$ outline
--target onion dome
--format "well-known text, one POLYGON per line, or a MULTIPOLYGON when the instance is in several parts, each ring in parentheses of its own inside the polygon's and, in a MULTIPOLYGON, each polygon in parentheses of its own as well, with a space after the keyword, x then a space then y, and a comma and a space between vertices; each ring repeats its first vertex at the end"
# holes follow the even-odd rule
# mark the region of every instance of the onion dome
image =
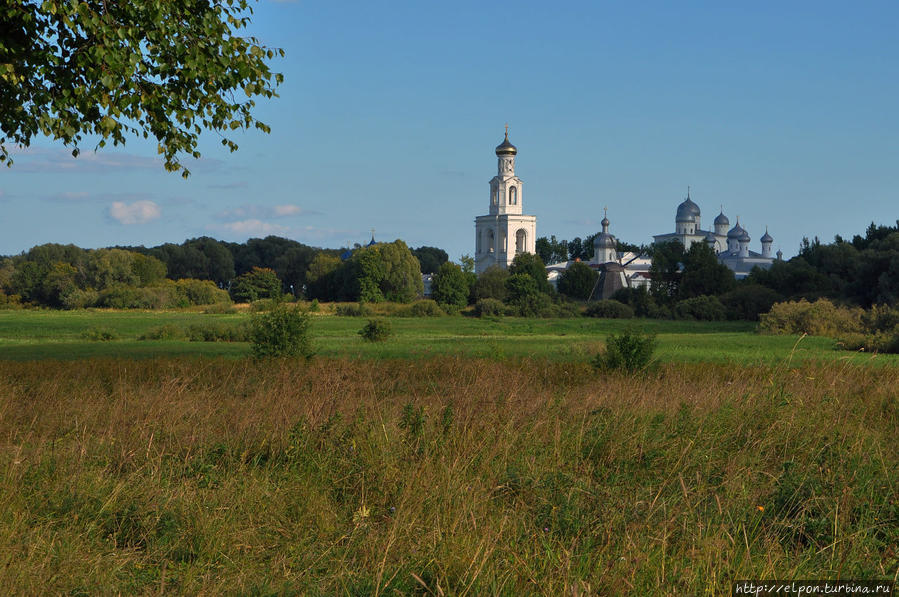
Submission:
POLYGON ((676 214, 676 222, 694 222, 696 217, 700 217, 700 208, 691 199, 688 190, 688 197, 678 206, 676 214))
POLYGON ((513 156, 517 154, 517 148, 512 144, 510 142, 508 138, 508 126, 506 129, 504 141, 496 147, 495 152, 497 156, 505 156, 503 155, 513 156))
POLYGON ((767 227, 764 235, 760 239, 762 243, 772 243, 774 239, 770 235, 768 232, 767 227))
POLYGON ((751 239, 747 231, 745 230, 746 229, 742 230, 741 236, 738 239, 742 242, 749 242, 751 239))
POLYGON ((600 232, 594 239, 594 248, 609 248, 613 249, 617 247, 617 244, 614 236, 607 232, 600 232))
POLYGON ((717 238, 716 237, 712 232, 708 232, 705 237, 704 241, 708 244, 713 245, 717 242, 717 238))
POLYGON ((717 226, 729 226, 729 220, 725 214, 724 216, 723 211, 715 218, 714 223, 717 226))

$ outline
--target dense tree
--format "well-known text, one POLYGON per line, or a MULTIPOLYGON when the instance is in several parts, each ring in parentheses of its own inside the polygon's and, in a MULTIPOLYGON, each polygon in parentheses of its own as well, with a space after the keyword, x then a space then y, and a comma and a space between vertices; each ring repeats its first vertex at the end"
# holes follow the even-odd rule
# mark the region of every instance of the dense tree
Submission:
POLYGON ((341 284, 341 300, 356 300, 364 302, 377 302, 385 300, 397 302, 409 302, 421 295, 423 288, 419 263, 402 240, 397 240, 391 243, 381 243, 356 249, 351 256, 335 273, 341 284))
POLYGON ((233 256, 226 246, 218 240, 208 237, 201 237, 184 241, 181 245, 168 243, 149 249, 149 254, 166 264, 168 278, 176 280, 186 278, 190 278, 210 280, 222 285, 227 284, 235 275, 233 256))
POLYGON ((592 242, 588 242, 576 236, 574 239, 568 242, 568 253, 569 259, 574 260, 589 261, 593 256, 593 249, 592 242))
POLYGON ((775 303, 784 299, 775 291, 759 284, 743 281, 732 290, 720 296, 720 300, 727 310, 728 318, 754 321, 758 320, 760 314, 768 312, 775 303))
POLYGON ((306 284, 306 297, 325 301, 332 301, 339 300, 340 287, 336 274, 342 263, 339 257, 324 253, 320 253, 315 256, 310 264, 305 276, 306 284))
POLYGON ((558 241, 553 234, 549 239, 542 237, 537 238, 535 244, 535 250, 545 264, 550 264, 564 262, 568 260, 568 242, 564 240, 558 241))
POLYGON ((476 302, 482 299, 494 299, 502 301, 506 299, 508 292, 506 288, 505 283, 509 276, 509 271, 496 265, 489 267, 479 275, 472 287, 471 294, 471 298, 472 302, 476 302))
POLYGON ((542 293, 548 293, 552 292, 552 288, 547 279, 547 272, 543 261, 538 255, 530 253, 518 253, 515 257, 509 269, 510 275, 523 274, 531 276, 536 282, 538 291, 542 293))
POLYGON ((650 267, 651 286, 650 291, 651 295, 660 303, 670 304, 677 300, 678 287, 680 279, 680 271, 685 255, 684 245, 677 240, 668 242, 653 244, 652 263, 650 267))
POLYGON ((219 132, 222 144, 234 150, 238 147, 226 134, 233 129, 252 128, 268 131, 268 127, 253 116, 254 97, 273 97, 282 75, 273 73, 265 62, 283 51, 266 48, 254 38, 239 35, 249 24, 250 0, 130 0, 122 3, 103 0, 23 0, 5 3, 0 12, 0 159, 9 160, 7 143, 26 146, 40 134, 63 142, 77 155, 84 137, 99 137, 98 149, 109 140, 118 145, 131 136, 154 137, 167 170, 188 173, 181 161, 183 154, 199 158, 198 139, 203 128, 219 132))
POLYGON ((732 289, 736 283, 733 271, 719 262, 713 250, 704 243, 693 243, 688 251, 684 254, 683 265, 677 294, 680 300, 706 295, 719 295, 732 289))
POLYGON ((583 262, 575 262, 568 267, 565 271, 560 274, 557 285, 558 291, 563 294, 571 298, 582 300, 586 300, 590 297, 596 283, 598 275, 590 266, 583 262))
POLYGON ((138 284, 142 286, 147 286, 159 282, 165 278, 167 272, 165 264, 154 257, 137 253, 132 253, 132 271, 138 279, 138 284))
POLYGON ((462 307, 467 306, 470 290, 470 279, 458 264, 447 261, 441 265, 432 280, 432 297, 438 304, 462 307))
POLYGON ((505 284, 507 292, 507 302, 514 305, 519 305, 526 302, 532 297, 541 293, 537 282, 534 277, 525 273, 514 273, 507 278, 505 284))
POLYGON ((410 251, 419 260, 421 273, 426 274, 433 274, 437 272, 441 265, 448 262, 448 256, 445 251, 436 247, 423 246, 410 251))
POLYGON ((231 294, 234 302, 250 302, 267 298, 277 298, 281 296, 282 285, 275 272, 268 268, 253 268, 252 270, 237 277, 233 282, 231 288, 231 294))

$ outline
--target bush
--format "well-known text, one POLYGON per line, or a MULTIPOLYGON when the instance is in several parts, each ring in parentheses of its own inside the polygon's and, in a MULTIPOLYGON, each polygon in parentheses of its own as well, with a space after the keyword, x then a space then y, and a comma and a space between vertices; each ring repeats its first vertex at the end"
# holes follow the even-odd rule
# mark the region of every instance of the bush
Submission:
POLYGON ((99 298, 99 293, 92 289, 83 289, 73 288, 61 296, 62 306, 66 309, 81 309, 95 306, 99 298))
POLYGON ((174 324, 165 324, 148 329, 145 333, 138 337, 138 340, 183 340, 187 338, 187 333, 182 327, 174 324))
POLYGON ((279 296, 275 298, 268 298, 255 300, 250 303, 250 311, 256 313, 270 311, 283 303, 282 297, 279 296))
POLYGON ((622 370, 632 372, 645 368, 649 363, 655 348, 655 336, 644 333, 634 328, 629 328, 618 335, 611 335, 607 338, 605 351, 598 354, 593 361, 594 367, 605 370, 622 370))
MULTIPOLYGON (((548 294, 540 293, 521 295, 511 306, 513 307, 513 315, 517 315, 523 317, 542 317, 544 318, 553 317, 555 313, 551 299, 548 294)), ((509 278, 511 280, 520 276, 531 278, 523 274, 516 274, 509 278)))
POLYGON ((621 288, 613 294, 611 299, 624 303, 632 308, 636 317, 657 317, 659 312, 659 308, 652 296, 645 287, 621 288))
POLYGON ((358 332, 363 339, 372 342, 381 342, 387 340, 392 334, 392 330, 388 321, 379 319, 373 319, 368 321, 367 325, 358 332))
POLYGON ((606 299, 590 303, 585 310, 584 315, 589 317, 629 319, 634 317, 634 309, 624 303, 611 299, 606 299))
POLYGON ((92 327, 83 331, 81 335, 84 339, 91 341, 110 341, 118 339, 118 334, 111 329, 99 327, 92 327))
POLYGON ((252 345, 252 353, 255 358, 275 357, 286 356, 311 358, 313 354, 310 334, 311 320, 309 315, 300 311, 295 307, 280 304, 269 312, 254 315, 251 321, 249 335, 252 345))
POLYGON ((478 317, 492 317, 504 315, 506 308, 502 301, 492 298, 483 298, 478 300, 474 307, 474 314, 478 317))
POLYGON ((446 315, 444 311, 435 301, 426 299, 418 301, 397 311, 396 315, 404 317, 433 317, 446 315))
POLYGON ((345 303, 343 304, 339 304, 335 306, 335 314, 339 316, 360 317, 369 315, 371 311, 370 308, 363 304, 351 303, 345 303))
POLYGON ((797 302, 783 302, 774 304, 769 313, 760 315, 760 331, 773 334, 804 334, 835 337, 839 335, 854 333, 863 333, 862 317, 863 311, 859 308, 838 307, 825 298, 811 303, 803 299, 797 302))
POLYGON ((248 342, 251 338, 249 325, 245 322, 237 324, 229 324, 222 322, 209 322, 202 324, 194 324, 190 326, 187 331, 187 336, 190 341, 195 342, 248 342))
POLYGON ((190 305, 201 305, 230 304, 231 300, 228 292, 217 287, 214 282, 209 280, 187 279, 181 279, 174 282, 178 295, 182 298, 190 305))
POLYGON ((705 321, 720 321, 725 319, 726 315, 725 307, 717 297, 705 295, 695 297, 683 300, 677 303, 674 308, 674 315, 676 319, 687 319, 705 321))

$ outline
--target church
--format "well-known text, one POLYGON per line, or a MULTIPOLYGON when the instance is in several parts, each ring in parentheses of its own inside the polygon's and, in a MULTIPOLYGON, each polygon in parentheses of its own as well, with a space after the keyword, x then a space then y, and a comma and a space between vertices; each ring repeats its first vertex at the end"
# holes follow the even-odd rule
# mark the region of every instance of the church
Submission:
MULTIPOLYGON (((475 218, 475 270, 478 275, 493 265, 508 269, 518 252, 536 253, 536 216, 523 214, 523 183, 515 173, 516 147, 510 142, 506 125, 504 141, 494 149, 497 157, 497 174, 489 182, 489 213, 475 218)), ((771 252, 774 238, 766 231, 760 239, 761 253, 750 250, 751 237, 738 220, 732 229, 723 209, 713 222, 713 230, 704 230, 701 225, 701 209, 691 198, 689 187, 687 197, 675 210, 675 232, 653 235, 654 244, 677 240, 688 250, 693 243, 704 243, 715 252, 720 262, 732 270, 738 279, 745 278, 754 267, 769 268, 775 259, 771 252)), ((589 265, 600 273, 600 282, 596 298, 606 298, 618 288, 648 286, 651 261, 648 256, 617 252, 617 240, 609 232, 610 223, 606 214, 601 222, 602 230, 594 239, 594 256, 589 265)), ((547 265, 548 278, 553 285, 561 274, 573 261, 547 265)), ((777 251, 777 260, 782 259, 782 251, 777 251)))
POLYGON ((489 181, 489 206, 488 215, 478 216, 475 220, 476 235, 475 244, 475 270, 478 275, 494 264, 506 269, 511 265, 516 254, 524 252, 535 253, 536 235, 536 216, 523 214, 523 203, 522 180, 515 175, 515 158, 518 150, 509 140, 506 125, 505 140, 494 150, 497 157, 497 175, 489 181))
MULTIPOLYGON (((730 221, 722 210, 714 220, 712 230, 704 230, 701 226, 701 211, 698 205, 692 201, 688 187, 687 198, 677 206, 675 218, 675 232, 652 236, 655 244, 677 240, 688 250, 694 243, 705 243, 715 252, 720 262, 732 270, 738 279, 745 278, 754 267, 769 268, 775 259, 771 251, 774 240, 767 230, 760 240, 761 253, 750 250, 751 236, 740 224, 738 216, 735 226, 729 229, 730 221)), ((782 252, 778 249, 777 260, 782 259, 782 252)))

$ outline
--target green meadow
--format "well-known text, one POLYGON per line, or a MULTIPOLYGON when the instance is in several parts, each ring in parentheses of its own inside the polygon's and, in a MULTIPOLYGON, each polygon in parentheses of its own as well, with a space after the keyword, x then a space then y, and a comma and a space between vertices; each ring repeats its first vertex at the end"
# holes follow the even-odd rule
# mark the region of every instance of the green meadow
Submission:
MULTIPOLYGON (((869 355, 835 350, 835 342, 829 338, 760 335, 751 322, 694 322, 651 320, 614 320, 583 318, 559 319, 532 319, 508 317, 488 319, 458 316, 417 318, 387 317, 395 334, 386 343, 365 343, 358 334, 367 318, 313 314, 313 332, 317 356, 340 358, 423 358, 448 355, 496 359, 519 358, 544 358, 554 361, 585 360, 602 348, 605 337, 633 325, 657 335, 657 360, 665 362, 689 362, 776 363, 787 360, 815 360, 878 364, 899 364, 897 355, 869 355)), ((160 356, 247 357, 250 346, 242 342, 191 342, 184 340, 137 340, 142 334, 163 324, 183 327, 208 324, 238 325, 252 317, 248 313, 216 314, 183 311, 159 312, 105 311, 28 311, 0 311, 0 360, 80 359, 90 357, 142 358, 160 356), (107 341, 88 340, 83 336, 88 330, 111 330, 117 339, 107 341)))

